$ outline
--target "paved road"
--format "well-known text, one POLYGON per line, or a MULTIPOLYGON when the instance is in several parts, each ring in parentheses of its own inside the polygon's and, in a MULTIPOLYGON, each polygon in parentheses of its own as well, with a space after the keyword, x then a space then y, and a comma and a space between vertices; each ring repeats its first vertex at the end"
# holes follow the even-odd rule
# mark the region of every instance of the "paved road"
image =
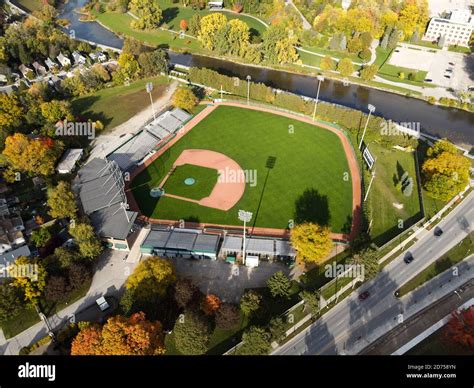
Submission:
POLYGON ((420 236, 419 241, 408 249, 416 260, 407 265, 403 262, 404 253, 387 265, 379 275, 374 279, 361 286, 358 291, 341 302, 311 326, 286 344, 275 350, 272 354, 286 355, 309 354, 355 354, 387 332, 397 326, 400 313, 405 320, 425 306, 428 301, 431 303, 457 287, 457 283, 461 281, 465 282, 472 273, 463 272, 444 288, 434 286, 429 292, 431 293, 417 298, 417 304, 411 299, 407 301, 395 298, 393 294, 399 287, 424 269, 467 236, 469 232, 473 230, 474 220, 474 193, 472 193, 438 225, 445 231, 441 237, 435 237, 432 232, 427 232, 420 236), (367 290, 372 295, 362 303, 358 299, 358 294, 367 290))
MULTIPOLYGON (((95 300, 104 295, 117 297, 121 291, 123 284, 136 265, 136 263, 125 262, 126 252, 106 250, 99 259, 96 265, 96 269, 91 286, 88 292, 85 296, 48 319, 53 328, 57 329, 62 327, 65 323, 73 314, 77 314, 95 304, 95 300)), ((5 340, 0 329, 0 355, 18 355, 19 350, 23 347, 35 342, 47 335, 47 329, 44 323, 41 321, 12 338, 5 340)))

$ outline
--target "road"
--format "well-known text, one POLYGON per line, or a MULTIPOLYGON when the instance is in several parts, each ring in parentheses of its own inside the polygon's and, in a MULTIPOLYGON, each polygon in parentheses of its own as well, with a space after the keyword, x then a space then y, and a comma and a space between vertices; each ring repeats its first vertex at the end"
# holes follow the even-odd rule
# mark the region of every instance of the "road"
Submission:
POLYGON ((399 324, 399 319, 406 319, 430 303, 456 288, 458 282, 465 282, 472 273, 460 272, 460 276, 443 288, 432 284, 430 290, 425 290, 425 294, 415 300, 411 298, 399 300, 394 296, 394 292, 404 283, 426 268, 438 258, 457 244, 473 230, 474 220, 474 193, 472 193, 438 225, 445 231, 441 237, 435 237, 432 232, 427 232, 419 236, 419 241, 409 248, 414 258, 413 262, 406 264, 403 260, 406 251, 387 265, 377 277, 361 286, 358 291, 342 301, 328 312, 320 319, 281 347, 276 349, 272 354, 279 355, 322 354, 356 354, 361 350, 381 336, 399 324), (361 303, 358 299, 358 295, 365 291, 370 291, 370 297, 361 303))

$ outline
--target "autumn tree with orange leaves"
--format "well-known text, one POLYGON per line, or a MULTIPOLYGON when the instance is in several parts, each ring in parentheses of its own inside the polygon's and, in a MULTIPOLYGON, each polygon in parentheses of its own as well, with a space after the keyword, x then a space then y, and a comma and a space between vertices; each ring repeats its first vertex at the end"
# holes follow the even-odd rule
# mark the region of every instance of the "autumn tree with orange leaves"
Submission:
POLYGON ((472 306, 460 312, 453 312, 450 320, 446 326, 446 337, 461 345, 468 348, 474 349, 474 306, 472 306))
POLYGON ((215 311, 219 309, 221 302, 219 298, 215 295, 211 294, 208 294, 204 299, 201 305, 201 308, 203 312, 207 315, 211 315, 215 313, 215 311))
POLYGON ((144 312, 139 312, 128 318, 120 315, 109 318, 107 322, 102 326, 95 324, 85 327, 80 331, 72 342, 71 351, 71 355, 159 355, 164 354, 165 350, 164 343, 164 337, 161 323, 158 320, 153 322, 146 320, 144 312))

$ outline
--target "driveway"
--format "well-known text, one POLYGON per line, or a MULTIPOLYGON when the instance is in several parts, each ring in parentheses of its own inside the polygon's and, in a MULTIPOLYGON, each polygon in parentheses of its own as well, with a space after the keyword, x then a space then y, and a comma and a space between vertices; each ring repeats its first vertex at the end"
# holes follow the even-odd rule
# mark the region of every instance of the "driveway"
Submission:
POLYGON ((291 273, 288 267, 280 263, 272 263, 260 261, 258 268, 250 268, 239 265, 233 265, 220 260, 196 260, 180 258, 173 258, 172 260, 178 275, 192 279, 194 283, 198 286, 203 293, 211 293, 216 295, 222 300, 227 302, 238 303, 245 289, 252 288, 265 287, 267 279, 276 272, 281 270, 288 275, 291 273))

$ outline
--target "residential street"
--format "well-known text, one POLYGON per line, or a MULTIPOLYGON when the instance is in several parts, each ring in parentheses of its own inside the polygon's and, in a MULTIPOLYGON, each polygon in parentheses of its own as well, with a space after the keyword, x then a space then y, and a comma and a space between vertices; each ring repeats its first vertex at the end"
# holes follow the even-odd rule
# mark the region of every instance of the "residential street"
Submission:
MULTIPOLYGON (((91 286, 87 294, 82 298, 49 318, 50 325, 56 329, 63 326, 66 322, 74 314, 78 314, 90 306, 95 304, 96 299, 102 296, 117 296, 120 292, 125 280, 135 267, 136 263, 125 262, 127 253, 118 251, 106 250, 101 256, 97 264, 97 269, 94 275, 91 286)), ((18 355, 20 349, 31 344, 47 335, 47 329, 44 322, 39 322, 11 339, 5 340, 3 334, 0 329, 0 354, 7 355, 18 355)))
POLYGON ((387 265, 377 277, 361 286, 359 290, 341 302, 311 326, 281 347, 275 350, 272 354, 282 355, 315 354, 356 354, 372 342, 398 325, 400 319, 405 320, 420 310, 446 294, 452 292, 472 276, 472 263, 459 265, 459 277, 453 277, 452 281, 440 288, 436 281, 429 283, 429 289, 423 288, 420 295, 418 290, 409 297, 398 300, 393 293, 404 283, 416 275, 457 244, 473 230, 474 220, 474 193, 472 193, 438 225, 445 231, 441 237, 435 237, 432 230, 419 236, 419 241, 408 250, 414 256, 414 261, 407 265, 403 260, 404 253, 387 265), (370 297, 362 302, 358 300, 358 295, 365 291, 370 291, 370 297))

